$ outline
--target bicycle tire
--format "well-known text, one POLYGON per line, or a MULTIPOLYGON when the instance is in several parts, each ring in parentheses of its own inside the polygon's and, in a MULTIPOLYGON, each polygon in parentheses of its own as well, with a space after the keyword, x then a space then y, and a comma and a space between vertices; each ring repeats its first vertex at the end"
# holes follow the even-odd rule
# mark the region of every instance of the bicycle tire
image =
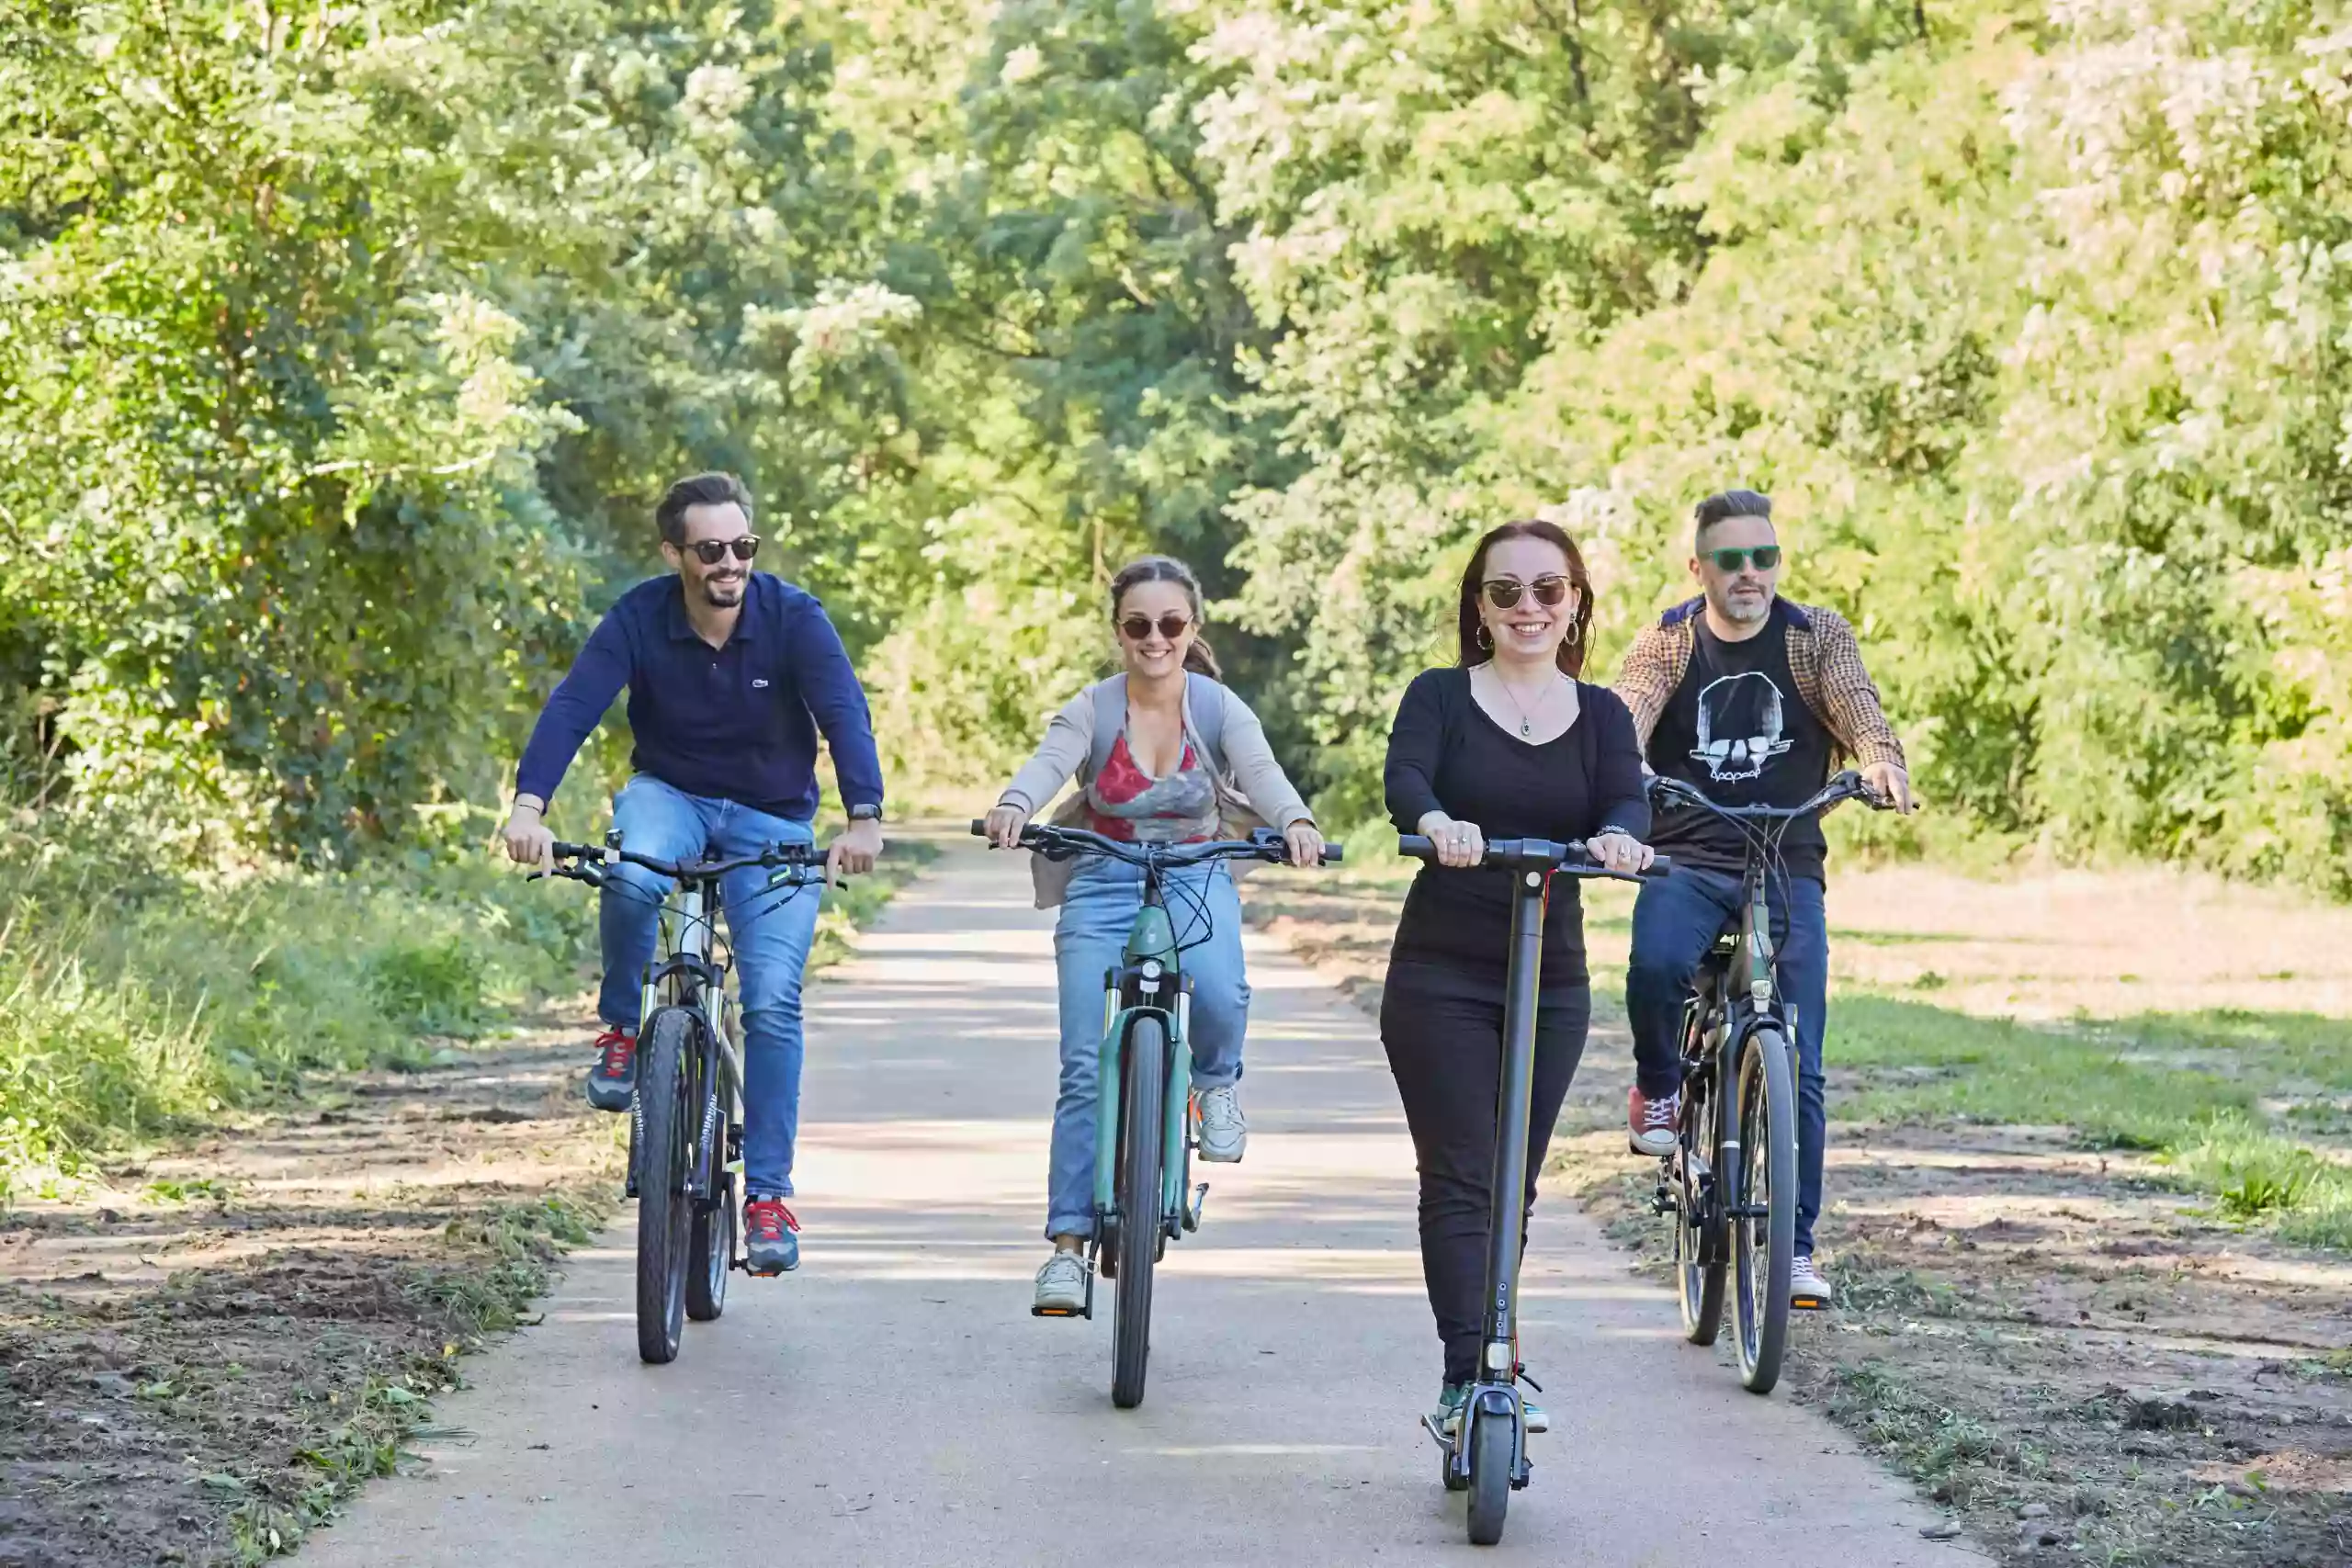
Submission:
POLYGON ((677 1357, 684 1323, 693 1203, 685 1190, 693 1140, 684 1062, 696 1032, 696 1021, 686 1010, 671 1008, 655 1012, 641 1045, 637 1095, 644 1129, 639 1149, 636 1289, 636 1325, 640 1359, 650 1364, 667 1364, 677 1357))
POLYGON ((1491 1546, 1500 1542, 1508 1514, 1513 1451, 1512 1423, 1499 1416, 1478 1416, 1465 1409, 1464 1419, 1473 1421, 1469 1438, 1469 1470, 1467 1523, 1468 1539, 1472 1545, 1491 1546))
POLYGON ((1153 1275, 1161 1237, 1160 1209, 1165 1098, 1168 1088, 1169 1053, 1164 1023, 1148 1013, 1133 1021, 1122 1059, 1117 1202, 1121 1217, 1116 1242, 1117 1259, 1114 1302, 1113 1402, 1117 1408, 1134 1408, 1143 1401, 1148 1366, 1153 1275))
MULTIPOLYGON (((1690 1160, 1714 1143, 1713 1124, 1718 1113, 1708 1082, 1693 1086, 1685 1103, 1683 1124, 1678 1135, 1684 1159, 1681 1170, 1675 1172, 1675 1268, 1683 1327, 1688 1342, 1700 1347, 1713 1346, 1720 1334, 1727 1270, 1725 1239, 1718 1234, 1711 1250, 1707 1232, 1710 1222, 1705 1197, 1689 1178, 1690 1160), (1712 1261, 1702 1261, 1713 1250, 1712 1261)), ((1725 1178, 1717 1171, 1718 1191, 1725 1178)))
POLYGON ((1758 1395, 1769 1393, 1777 1382, 1787 1342, 1797 1201, 1796 1093, 1787 1039, 1776 1029, 1767 1027, 1751 1033, 1742 1051, 1739 1078, 1740 1178, 1735 1198, 1746 1208, 1758 1205, 1759 1177, 1764 1221, 1744 1217, 1734 1225, 1736 1276, 1736 1335, 1743 1386, 1758 1395))
POLYGON ((694 1210, 692 1240, 689 1249, 685 1310, 688 1319, 697 1322, 716 1321, 723 1313, 741 1219, 734 1193, 732 1170, 719 1172, 713 1201, 707 1206, 697 1205, 694 1210))

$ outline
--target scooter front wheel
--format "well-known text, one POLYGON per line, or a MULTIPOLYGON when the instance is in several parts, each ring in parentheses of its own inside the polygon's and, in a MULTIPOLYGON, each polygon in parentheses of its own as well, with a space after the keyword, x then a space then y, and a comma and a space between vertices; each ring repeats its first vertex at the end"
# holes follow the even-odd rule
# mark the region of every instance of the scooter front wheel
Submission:
POLYGON ((1504 1416, 1464 1412, 1464 1419, 1473 1421, 1469 1436, 1468 1538, 1472 1545, 1497 1545, 1503 1534, 1508 1509, 1515 1447, 1511 1422, 1504 1416))

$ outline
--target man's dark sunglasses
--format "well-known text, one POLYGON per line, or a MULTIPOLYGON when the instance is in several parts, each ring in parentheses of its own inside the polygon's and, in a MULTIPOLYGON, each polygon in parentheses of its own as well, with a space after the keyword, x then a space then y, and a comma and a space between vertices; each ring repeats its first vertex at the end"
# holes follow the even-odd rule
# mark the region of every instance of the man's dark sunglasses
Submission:
POLYGON ((1702 552, 1720 572, 1734 574, 1746 569, 1746 564, 1751 558, 1758 570, 1771 570, 1781 563, 1781 548, 1776 545, 1747 548, 1726 547, 1702 552))
POLYGON ((1532 592, 1536 603, 1544 607, 1555 607, 1565 600, 1572 585, 1566 577, 1555 574, 1545 574, 1526 584, 1512 579, 1488 580, 1481 585, 1489 605, 1498 610, 1509 610, 1519 604, 1524 592, 1532 592))
POLYGON ((1119 628, 1128 641, 1140 643, 1149 637, 1155 626, 1164 639, 1172 642, 1181 637, 1192 623, 1189 617, 1178 613, 1170 612, 1160 615, 1156 621, 1142 615, 1129 615, 1119 620, 1119 628))
POLYGON ((748 562, 754 558, 761 545, 758 536, 745 535, 728 541, 704 540, 684 547, 688 549, 705 565, 717 566, 730 553, 738 561, 748 562))

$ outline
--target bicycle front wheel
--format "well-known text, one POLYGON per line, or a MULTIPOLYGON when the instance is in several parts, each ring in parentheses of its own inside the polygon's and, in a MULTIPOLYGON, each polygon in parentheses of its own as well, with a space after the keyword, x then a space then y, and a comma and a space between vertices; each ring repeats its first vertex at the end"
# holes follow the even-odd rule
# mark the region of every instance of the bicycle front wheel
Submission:
POLYGON ((684 1315, 686 1274, 693 1231, 693 1201, 687 1191, 689 1165, 694 1156, 694 1111, 685 1060, 697 1043, 697 1020, 685 1009, 669 1008, 654 1013, 641 1043, 636 1111, 642 1123, 639 1141, 636 1323, 641 1360, 664 1365, 677 1357, 684 1315))
POLYGON ((1740 1146, 1732 1231, 1736 1275, 1736 1325, 1742 1384, 1754 1393, 1768 1393, 1777 1382, 1787 1340, 1797 1199, 1796 1095, 1791 1053, 1786 1038, 1775 1028, 1763 1028, 1752 1034, 1742 1050, 1737 1095, 1740 1146))
POLYGON ((1116 1199, 1119 1213, 1116 1239, 1114 1402, 1118 1408, 1134 1408, 1143 1400, 1148 1356, 1153 1274, 1163 1228, 1162 1200, 1163 1135, 1170 1052, 1161 1019, 1146 1013, 1134 1021, 1123 1054, 1116 1199))

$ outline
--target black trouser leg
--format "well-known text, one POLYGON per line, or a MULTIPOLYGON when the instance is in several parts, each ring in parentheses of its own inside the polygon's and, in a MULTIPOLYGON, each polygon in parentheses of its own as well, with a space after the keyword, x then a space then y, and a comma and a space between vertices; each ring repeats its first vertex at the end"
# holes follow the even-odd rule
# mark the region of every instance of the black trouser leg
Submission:
MULTIPOLYGON (((1468 1382, 1476 1374, 1481 1333, 1504 1009, 1499 987, 1483 992, 1442 971, 1424 975, 1392 967, 1382 1002, 1381 1032, 1415 1145, 1419 1177, 1419 1221, 1425 1281, 1444 1351, 1444 1378, 1450 1383, 1468 1382)), ((1528 1174, 1521 1212, 1522 1241, 1546 1147, 1585 1043, 1590 1008, 1589 988, 1545 993, 1539 1005, 1531 1108, 1528 1174)))

